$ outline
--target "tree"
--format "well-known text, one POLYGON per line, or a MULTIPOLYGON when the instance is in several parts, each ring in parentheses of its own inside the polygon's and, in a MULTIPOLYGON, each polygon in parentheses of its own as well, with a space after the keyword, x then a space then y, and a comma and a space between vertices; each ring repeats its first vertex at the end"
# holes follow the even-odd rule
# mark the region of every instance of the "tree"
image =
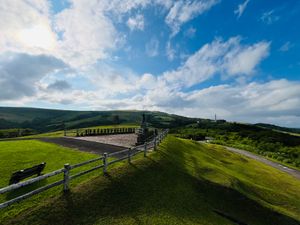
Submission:
POLYGON ((118 115, 114 115, 113 118, 113 123, 116 124, 120 124, 120 120, 118 115))

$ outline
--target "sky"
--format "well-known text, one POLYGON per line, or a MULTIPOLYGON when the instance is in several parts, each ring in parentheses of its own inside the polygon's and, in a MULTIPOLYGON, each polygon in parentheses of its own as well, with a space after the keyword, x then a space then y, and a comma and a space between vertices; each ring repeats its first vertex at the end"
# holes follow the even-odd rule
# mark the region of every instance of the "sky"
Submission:
POLYGON ((161 111, 186 116, 213 119, 216 113, 219 119, 251 123, 263 122, 292 127, 300 127, 300 0, 176 0, 0 0, 0 106, 34 107, 79 110, 127 110, 132 109, 161 111))

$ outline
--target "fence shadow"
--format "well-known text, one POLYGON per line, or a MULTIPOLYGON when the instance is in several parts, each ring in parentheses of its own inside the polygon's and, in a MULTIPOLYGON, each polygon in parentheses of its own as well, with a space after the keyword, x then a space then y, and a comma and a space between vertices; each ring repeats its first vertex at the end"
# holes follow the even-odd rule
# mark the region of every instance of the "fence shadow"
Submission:
POLYGON ((34 190, 41 187, 45 186, 48 182, 46 179, 45 180, 41 180, 35 183, 13 190, 7 193, 5 198, 7 201, 15 198, 22 195, 34 190))

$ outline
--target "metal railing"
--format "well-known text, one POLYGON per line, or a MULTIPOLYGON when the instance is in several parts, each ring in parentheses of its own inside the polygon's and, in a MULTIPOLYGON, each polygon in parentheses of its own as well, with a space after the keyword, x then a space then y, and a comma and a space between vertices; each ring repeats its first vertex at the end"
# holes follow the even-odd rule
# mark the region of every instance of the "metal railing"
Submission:
POLYGON ((143 152, 145 157, 146 157, 149 149, 153 149, 155 151, 157 147, 165 137, 169 130, 167 129, 162 132, 156 136, 150 141, 146 142, 142 145, 116 152, 110 153, 105 153, 100 157, 79 163, 74 165, 66 164, 63 166, 65 167, 38 177, 34 178, 15 184, 10 185, 6 187, 0 188, 0 194, 2 194, 18 189, 48 178, 61 174, 63 174, 63 179, 41 187, 17 197, 2 203, 0 203, 0 209, 4 208, 12 204, 28 198, 32 196, 57 186, 63 184, 63 188, 64 192, 68 192, 70 188, 70 180, 71 180, 86 174, 101 168, 103 168, 103 174, 107 173, 108 166, 113 164, 127 159, 130 164, 133 156, 137 155, 139 153, 143 152), (70 171, 76 168, 78 168, 98 161, 102 161, 102 164, 96 166, 90 169, 79 172, 73 175, 70 175, 70 171), (112 161, 107 160, 111 157, 113 157, 112 161), (121 157, 116 158, 115 155, 119 155, 121 157))

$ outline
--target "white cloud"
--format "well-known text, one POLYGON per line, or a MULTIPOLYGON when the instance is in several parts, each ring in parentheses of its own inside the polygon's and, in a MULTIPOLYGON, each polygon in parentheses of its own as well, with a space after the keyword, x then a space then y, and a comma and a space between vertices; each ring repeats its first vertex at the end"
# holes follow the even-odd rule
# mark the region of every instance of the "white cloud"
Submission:
POLYGON ((1 31, 0 42, 0 52, 8 51, 21 52, 31 54, 47 54, 52 55, 63 60, 74 67, 78 67, 93 63, 99 59, 107 58, 110 51, 115 48, 119 40, 115 29, 111 21, 105 14, 104 2, 93 0, 89 1, 75 0, 70 1, 70 8, 66 8, 56 15, 51 15, 50 4, 45 0, 39 1, 35 0, 21 1, 15 0, 10 0, 0 5, 0 27, 1 31))
POLYGON ((76 67, 94 63, 98 60, 108 58, 108 52, 116 47, 118 39, 117 33, 110 19, 106 16, 103 8, 104 6, 101 2, 94 0, 89 1, 73 0, 70 8, 65 9, 55 16, 55 20, 56 30, 62 33, 62 36, 59 42, 59 53, 63 59, 64 59, 72 65, 76 67))
POLYGON ((298 117, 300 123, 300 92, 299 94, 300 83, 296 82, 292 82, 285 80, 276 80, 266 83, 254 83, 238 86, 232 86, 226 85, 213 87, 195 92, 193 95, 189 96, 189 100, 195 100, 199 107, 226 112, 222 115, 231 120, 252 120, 252 122, 264 121, 264 117, 280 117, 281 115, 298 117))
POLYGON ((158 55, 159 53, 159 42, 157 38, 153 37, 148 43, 147 42, 145 48, 146 54, 150 57, 154 57, 158 55))
POLYGON ((167 24, 171 27, 172 31, 172 36, 176 35, 179 32, 181 25, 202 14, 218 3, 219 3, 219 0, 204 0, 194 1, 190 0, 186 1, 180 0, 181 1, 176 1, 171 8, 165 20, 167 24))
POLYGON ((49 12, 49 3, 45 0, 38 1, 34 0, 22 1, 15 0, 11 0, 0 3, 0 28, 1 32, 0 39, 0 52, 10 51, 21 52, 25 52, 31 54, 40 54, 52 52, 56 46, 56 34, 52 30, 49 12))
MULTIPOLYGON (((60 59, 75 68, 91 65, 99 60, 107 59, 111 57, 111 52, 120 47, 124 41, 125 36, 119 33, 116 29, 112 21, 112 15, 116 15, 121 18, 129 12, 138 8, 142 9, 150 5, 159 5, 169 11, 165 21, 172 27, 173 31, 178 30, 182 24, 199 15, 206 11, 218 2, 218 0, 184 1, 176 1, 178 2, 155 0, 156 1, 146 0, 121 1, 119 0, 93 0, 89 1, 79 0, 70 0, 68 7, 60 11, 58 14, 54 15, 51 9, 49 2, 45 0, 38 1, 34 0, 22 1, 12 0, 0 5, 0 15, 1 19, 0 24, 1 33, 0 40, 0 52, 11 51, 33 54, 48 54, 60 59)), ((127 24, 131 30, 144 28, 144 18, 140 13, 135 16, 128 19, 127 24)), ((159 40, 152 39, 147 45, 147 54, 152 57, 158 55, 159 40)), ((171 54, 168 55, 172 58, 171 54)))
POLYGON ((242 45, 240 37, 234 37, 225 42, 220 40, 216 40, 209 44, 206 44, 186 60, 184 64, 176 70, 167 72, 163 75, 167 82, 176 86, 189 87, 206 80, 217 74, 222 74, 225 78, 232 77, 241 77, 252 75, 255 71, 256 66, 268 55, 270 43, 266 42, 260 42, 253 45, 242 45))
POLYGON ((166 54, 169 61, 173 61, 175 58, 176 54, 176 50, 173 48, 172 47, 170 41, 168 41, 166 47, 166 54))
POLYGON ((215 113, 221 118, 233 121, 262 122, 269 122, 282 125, 291 126, 300 126, 300 91, 300 83, 284 80, 275 80, 267 83, 253 83, 241 85, 223 85, 213 86, 204 89, 187 92, 183 92, 178 90, 174 90, 167 87, 163 89, 160 86, 159 91, 155 90, 148 92, 144 99, 150 108, 182 115, 188 115, 193 117, 212 118, 215 113))
POLYGON ((129 96, 136 95, 136 93, 143 94, 148 90, 155 88, 157 85, 157 79, 153 74, 147 73, 139 75, 127 68, 123 67, 115 68, 117 67, 110 66, 103 63, 103 64, 97 66, 97 68, 92 68, 86 71, 84 76, 88 78, 90 82, 90 85, 94 92, 101 94, 102 98, 106 97, 109 99, 116 97, 122 98, 125 96, 129 96))
POLYGON ((136 30, 144 30, 144 16, 140 14, 139 14, 134 17, 130 17, 127 21, 127 25, 130 29, 131 31, 136 30))
MULTIPOLYGON (((226 53, 225 58, 225 63, 224 68, 228 75, 232 76, 239 75, 250 75, 255 72, 255 68, 261 61, 263 59, 269 54, 269 47, 270 43, 266 42, 260 42, 250 46, 235 46, 236 50, 230 50, 230 52, 226 53)), ((239 43, 234 43, 237 44, 239 43)))
POLYGON ((237 16, 239 19, 244 12, 250 0, 247 0, 241 4, 238 5, 238 7, 234 12, 236 15, 237 13, 237 16))
POLYGON ((279 51, 284 52, 288 51, 294 46, 291 42, 287 41, 289 42, 285 42, 279 49, 279 51))
POLYGON ((111 11, 116 14, 123 14, 128 12, 134 9, 138 8, 142 9, 152 3, 152 0, 107 0, 107 1, 103 1, 102 4, 103 6, 103 2, 106 4, 102 7, 104 8, 108 11, 111 11))
POLYGON ((260 18, 261 21, 268 25, 270 25, 279 20, 280 18, 279 16, 275 15, 275 11, 273 10, 269 10, 271 11, 264 12, 260 18))

